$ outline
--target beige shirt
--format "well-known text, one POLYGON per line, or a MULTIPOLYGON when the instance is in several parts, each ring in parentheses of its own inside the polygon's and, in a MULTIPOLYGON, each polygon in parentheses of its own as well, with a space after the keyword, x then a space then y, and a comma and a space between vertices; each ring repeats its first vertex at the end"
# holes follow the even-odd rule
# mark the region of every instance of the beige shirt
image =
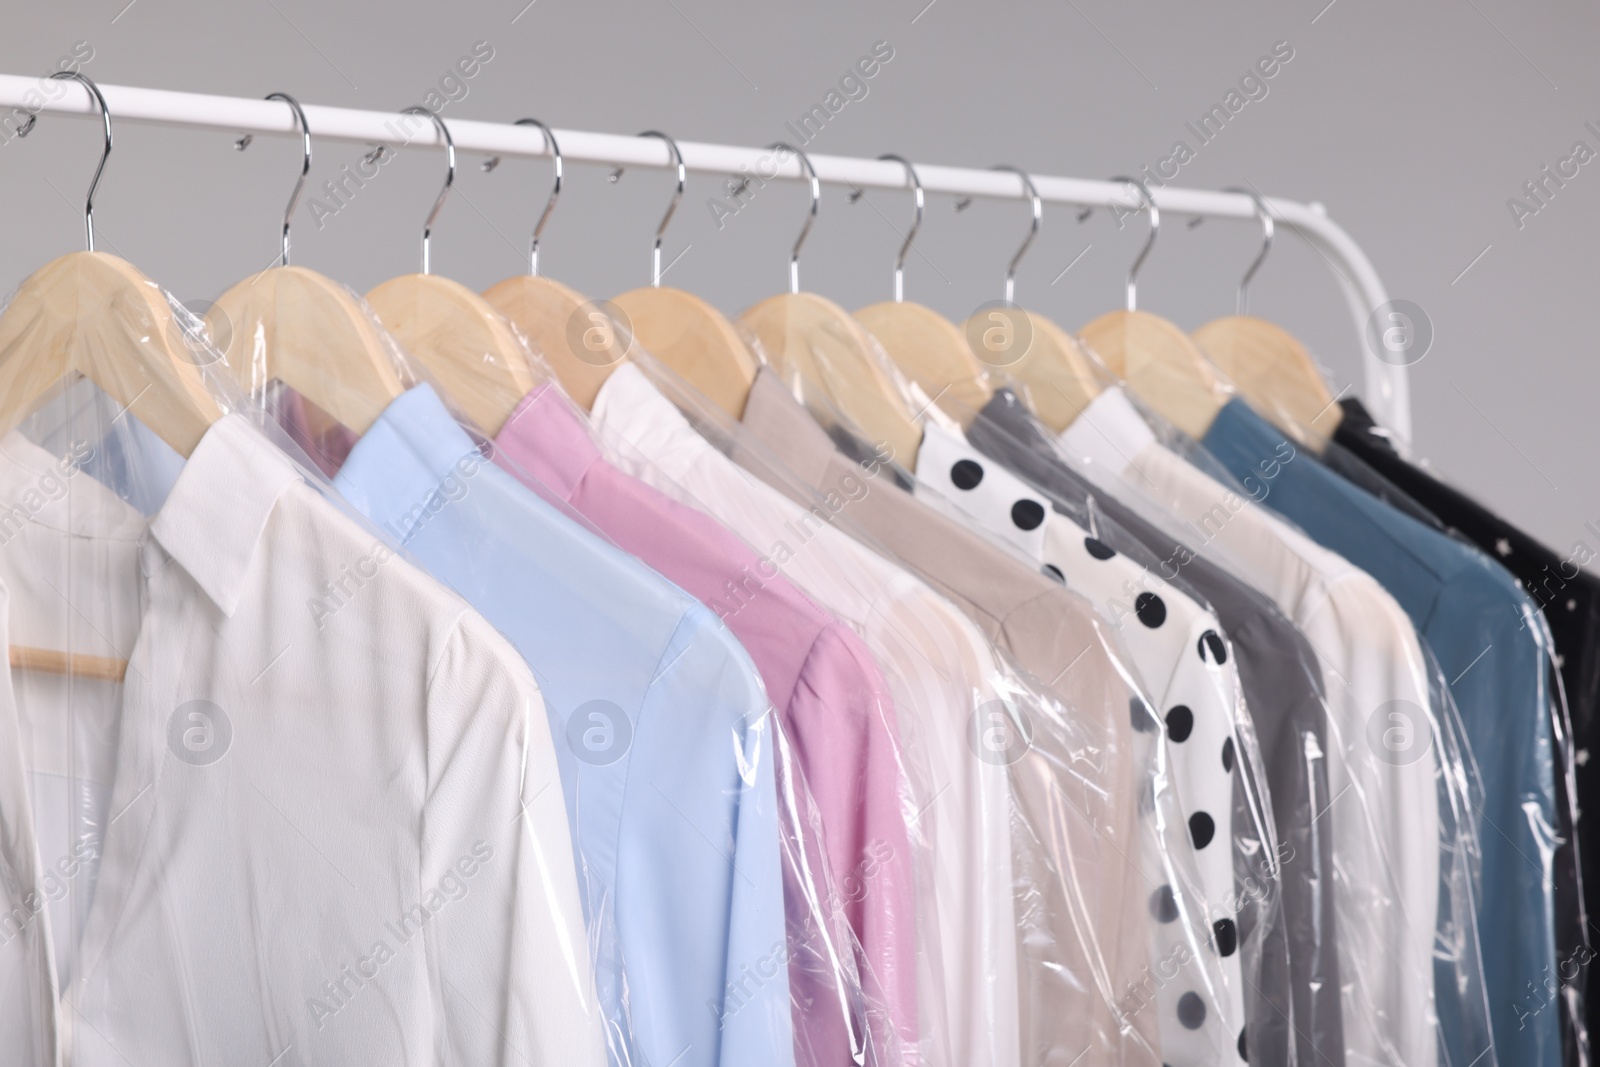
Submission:
POLYGON ((429 1063, 604 1065, 605 1058, 560 782, 540 692, 520 656, 481 617, 325 500, 241 415, 226 415, 207 431, 151 522, 106 488, 14 433, 0 442, 0 500, 21 504, 0 543, 0 642, 128 660, 124 683, 21 670, 0 677, 0 990, 0 1058, 14 1064, 429 1063))
MULTIPOLYGON (((1028 750, 1010 765, 1018 813, 1016 879, 1029 897, 1019 909, 1020 959, 1022 982, 1022 1062, 1063 1066, 1087 1051, 1084 1062, 1160 1064, 1156 997, 1172 982, 1185 959, 1152 959, 1148 951, 1151 898, 1161 889, 1142 874, 1142 848, 1157 847, 1142 831, 1138 810, 1152 756, 1150 735, 1132 730, 1133 716, 1150 716, 1090 605, 1070 591, 936 512, 892 483, 886 468, 868 492, 842 515, 964 612, 1013 662, 1054 697, 1035 724, 1028 750), (1091 975, 1093 991, 1079 984, 1091 975)), ((771 371, 761 371, 746 403, 743 425, 754 442, 823 496, 863 469, 843 455, 771 371)), ((1180 855, 1183 842, 1175 841, 1162 855, 1180 855)))

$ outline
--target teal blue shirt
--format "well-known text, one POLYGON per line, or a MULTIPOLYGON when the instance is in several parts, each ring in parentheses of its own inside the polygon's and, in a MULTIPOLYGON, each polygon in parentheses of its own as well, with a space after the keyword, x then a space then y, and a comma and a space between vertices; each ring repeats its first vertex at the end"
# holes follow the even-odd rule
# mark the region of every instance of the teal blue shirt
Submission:
MULTIPOLYGON (((1477 922, 1494 1041, 1500 1064, 1522 1067, 1559 1067, 1562 1055, 1557 1005, 1544 994, 1546 983, 1559 981, 1554 942, 1552 839, 1555 812, 1549 681, 1550 661, 1537 608, 1506 571, 1476 549, 1429 528, 1348 483, 1302 450, 1282 463, 1283 435, 1238 398, 1224 407, 1201 443, 1239 480, 1261 485, 1265 471, 1273 470, 1264 503, 1377 580, 1405 610, 1443 669, 1482 777, 1485 806, 1477 815, 1482 855, 1482 887, 1477 922)), ((1460 1028, 1449 1018, 1453 997, 1440 995, 1441 1039, 1448 1045, 1460 1028)))

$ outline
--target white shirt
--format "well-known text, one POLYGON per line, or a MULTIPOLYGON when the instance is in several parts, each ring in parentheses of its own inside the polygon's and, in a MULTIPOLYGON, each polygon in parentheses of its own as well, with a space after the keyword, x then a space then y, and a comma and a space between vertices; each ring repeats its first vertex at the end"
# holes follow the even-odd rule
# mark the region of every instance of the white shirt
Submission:
POLYGON ((0 684, 0 954, 0 1047, 7 1062, 34 1064, 369 1063, 606 1063, 558 771, 539 691, 520 656, 474 612, 325 500, 241 415, 225 415, 205 434, 152 522, 83 472, 61 477, 57 459, 14 433, 0 442, 0 501, 14 502, 0 546, 0 622, 4 643, 127 659, 124 684, 14 669, 0 684))
MULTIPOLYGON (((1428 670, 1417 635, 1400 606, 1370 576, 1314 542, 1251 500, 1223 486, 1163 447, 1119 388, 1098 396, 1059 438, 1066 451, 1093 478, 1171 511, 1188 524, 1190 548, 1217 558, 1274 600, 1305 634, 1322 664, 1329 715, 1327 758, 1330 794, 1323 809, 1332 825, 1347 1063, 1425 1067, 1435 1062, 1437 1046, 1432 955, 1439 891, 1438 747, 1430 735, 1428 670)), ((1271 492, 1271 479, 1266 472, 1248 491, 1259 501, 1271 492)), ((1292 453, 1277 462, 1296 462, 1292 453)))
MULTIPOLYGON (((998 699, 998 665, 986 640, 959 610, 919 581, 829 524, 832 516, 819 517, 747 473, 700 436, 636 366, 624 363, 609 376, 592 405, 593 423, 610 462, 663 492, 720 520, 763 556, 762 572, 772 567, 859 633, 878 662, 895 701, 914 815, 907 828, 928 855, 919 856, 919 904, 936 917, 919 955, 920 1043, 928 1066, 1008 1067, 1018 1062, 1018 973, 1008 778, 1005 765, 976 759, 966 740, 975 699, 998 699)), ((843 504, 859 493, 882 491, 864 475, 857 483, 836 487, 843 504)), ((738 600, 730 599, 723 609, 738 611, 738 600)))
MULTIPOLYGON (((1202 929, 1211 936, 1207 955, 1177 952, 1188 940, 1160 852, 1145 850, 1146 876, 1152 886, 1152 958, 1185 960, 1179 978, 1158 988, 1163 1060, 1174 1067, 1215 1063, 1243 1065, 1238 1043, 1244 1024, 1234 847, 1234 771, 1242 749, 1235 737, 1235 717, 1242 710, 1237 668, 1216 616, 1183 592, 1090 534, 1052 506, 1048 498, 996 461, 977 452, 956 429, 929 422, 916 458, 917 496, 952 517, 973 523, 1022 552, 1046 573, 1087 598, 1123 642, 1156 707, 1179 807, 1187 828, 1183 858, 1198 870, 1200 884, 1182 895, 1203 907, 1202 929)), ((1251 852, 1263 842, 1260 825, 1238 828, 1251 852)), ((1141 715, 1136 728, 1156 730, 1157 720, 1141 715)))

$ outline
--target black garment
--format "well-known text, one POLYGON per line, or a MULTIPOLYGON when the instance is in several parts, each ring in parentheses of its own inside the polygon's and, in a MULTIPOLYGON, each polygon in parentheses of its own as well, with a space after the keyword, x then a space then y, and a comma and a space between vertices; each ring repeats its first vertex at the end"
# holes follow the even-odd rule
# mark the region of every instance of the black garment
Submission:
POLYGON ((1438 516, 1375 468, 1338 442, 1316 458, 1346 480, 1411 518, 1435 530, 1445 533, 1451 533, 1438 516))
MULTIPOLYGON (((1312 820, 1330 804, 1326 771, 1326 714, 1315 653, 1297 628, 1266 597, 1176 541, 1063 464, 1041 428, 1010 390, 1000 389, 967 431, 970 443, 1055 499, 1105 517, 1158 557, 1162 578, 1187 583, 1210 605, 1232 641, 1246 706, 1262 752, 1281 857, 1280 913, 1262 935, 1261 986, 1246 991, 1248 1042, 1252 1063, 1288 1063, 1291 1023, 1298 1062, 1305 1067, 1342 1067, 1345 1062, 1334 905, 1331 834, 1317 832, 1312 820)), ((1261 870, 1235 872, 1243 901, 1261 881, 1261 870)))
POLYGON ((1480 548, 1507 569, 1541 608, 1553 636, 1561 686, 1553 686, 1552 731, 1559 762, 1555 774, 1559 843, 1554 859, 1556 928, 1565 1063, 1585 1066, 1589 1061, 1589 1036, 1600 1023, 1600 998, 1585 998, 1591 936, 1587 917, 1600 915, 1600 760, 1589 762, 1600 738, 1600 581, 1580 566, 1596 554, 1586 546, 1567 560, 1466 496, 1400 456, 1387 432, 1376 424, 1358 399, 1341 400, 1344 417, 1322 462, 1342 476, 1396 507, 1422 506, 1451 533, 1480 548), (1576 808, 1568 787, 1569 775, 1576 781, 1576 808), (1587 824, 1578 820, 1583 811, 1591 813, 1587 824))

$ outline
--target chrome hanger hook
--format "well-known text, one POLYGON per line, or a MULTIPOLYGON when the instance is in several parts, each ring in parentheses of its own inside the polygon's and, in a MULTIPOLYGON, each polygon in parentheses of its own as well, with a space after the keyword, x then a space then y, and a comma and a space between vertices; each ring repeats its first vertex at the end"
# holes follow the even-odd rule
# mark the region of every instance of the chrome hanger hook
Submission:
POLYGON ((813 166, 806 153, 784 142, 776 142, 768 146, 770 150, 779 150, 788 152, 798 157, 811 189, 811 204, 803 227, 792 249, 790 264, 790 292, 796 294, 800 293, 798 262, 800 252, 814 224, 818 213, 820 200, 820 183, 813 166))
POLYGON ((891 161, 900 163, 907 172, 908 179, 914 191, 915 203, 914 221, 899 251, 895 264, 894 287, 894 299, 896 303, 903 302, 903 271, 906 258, 923 220, 925 204, 925 195, 916 171, 912 164, 901 156, 894 154, 885 154, 878 157, 879 161, 891 161))
POLYGON ((551 129, 543 122, 535 118, 521 118, 514 124, 533 126, 541 131, 551 152, 554 162, 554 184, 544 209, 533 231, 530 249, 530 276, 538 277, 539 273, 539 248, 542 232, 552 212, 561 193, 563 178, 563 160, 559 147, 551 129))
POLYGON ((1258 219, 1261 223, 1263 232, 1263 242, 1259 252, 1243 276, 1238 287, 1236 303, 1236 315, 1241 316, 1247 315, 1248 299, 1248 286, 1264 261, 1273 244, 1275 235, 1275 222, 1262 197, 1253 190, 1241 187, 1230 187, 1222 191, 1248 195, 1254 203, 1258 219))
POLYGON ((86 231, 87 251, 95 251, 93 212, 93 199, 113 145, 111 120, 104 97, 95 82, 81 72, 62 70, 49 75, 52 80, 70 79, 82 83, 99 106, 103 120, 104 134, 104 148, 86 195, 84 213, 86 231))
POLYGON ((1005 282, 1005 303, 1009 306, 1014 304, 1015 275, 1018 265, 1040 231, 1042 222, 1042 199, 1028 174, 1015 166, 1000 164, 989 169, 1007 171, 1017 175, 1022 181, 1026 195, 1031 199, 1032 209, 1032 219, 1029 233, 1008 264, 1005 282))
POLYGON ((653 249, 652 276, 652 287, 660 288, 662 274, 661 263, 663 236, 683 197, 686 183, 686 168, 680 151, 674 139, 661 131, 648 130, 637 135, 641 137, 655 137, 665 142, 669 149, 676 168, 677 182, 673 198, 656 231, 653 249))
POLYGON ((1137 275, 1154 245, 1159 232, 1160 218, 1159 211, 1147 186, 1141 179, 1124 176, 1116 176, 1111 181, 1121 182, 1134 186, 1140 193, 1150 217, 1150 230, 1146 241, 1128 272, 1126 286, 1126 307, 1128 311, 1137 311, 1137 275))
POLYGON ((430 238, 433 225, 452 188, 456 167, 455 151, 453 139, 444 121, 435 113, 423 106, 411 106, 403 110, 403 114, 425 115, 430 119, 445 142, 447 165, 446 179, 425 222, 422 235, 422 274, 427 275, 431 273, 430 262, 430 238))
POLYGON ((280 266, 290 266, 290 235, 291 221, 312 163, 312 148, 311 137, 303 109, 293 97, 284 93, 271 93, 264 99, 285 101, 290 108, 302 134, 303 144, 303 164, 285 211, 282 228, 282 242, 280 266))

